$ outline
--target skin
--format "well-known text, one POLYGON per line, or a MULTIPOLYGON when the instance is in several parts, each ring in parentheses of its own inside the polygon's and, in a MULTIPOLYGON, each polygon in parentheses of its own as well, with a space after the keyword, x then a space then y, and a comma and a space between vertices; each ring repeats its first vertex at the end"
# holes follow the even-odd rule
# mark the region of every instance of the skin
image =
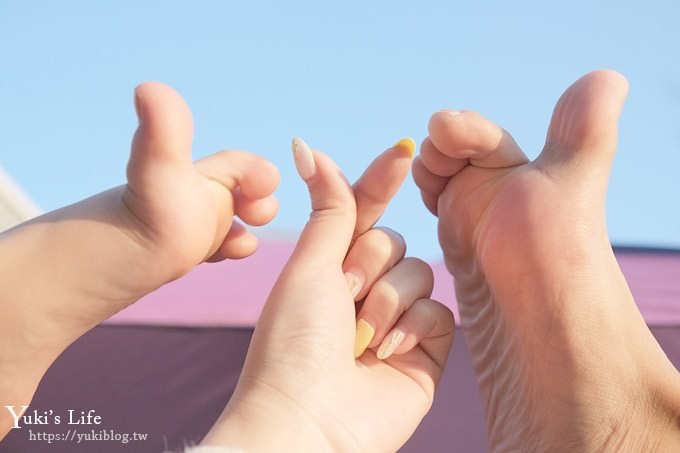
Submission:
MULTIPOLYGON (((249 225, 261 225, 272 219, 279 208, 273 192, 278 183, 278 172, 272 164, 252 154, 239 151, 223 151, 196 162, 191 162, 192 119, 188 107, 173 89, 158 83, 147 83, 136 88, 135 101, 139 119, 127 171, 128 183, 45 215, 0 234, 0 285, 3 289, 0 304, 3 315, 0 319, 0 400, 4 405, 27 406, 45 370, 67 346, 92 327, 162 285, 183 275, 203 261, 245 257, 255 251, 258 240, 234 219, 234 214, 249 225)), ((0 439, 8 432, 13 419, 4 409, 0 414, 0 439)))
MULTIPOLYGON (((229 410, 210 435, 219 442, 236 425, 260 432, 253 438, 278 447, 291 436, 284 428, 295 421, 300 437, 292 440, 320 451, 350 446, 375 451, 375 445, 396 445, 406 440, 430 405, 453 337, 454 325, 450 310, 428 298, 432 290, 431 269, 422 261, 406 257, 403 238, 387 228, 372 228, 408 173, 412 153, 396 145, 379 156, 351 188, 331 161, 320 153, 316 155, 317 173, 308 181, 315 211, 291 260, 271 296, 257 329, 244 375, 229 410), (353 357, 355 306, 344 274, 348 268, 358 280, 365 313, 376 329, 375 345, 356 362, 353 357), (396 326, 406 334, 402 344, 385 363, 375 358, 375 349, 389 329, 396 326), (389 407, 392 427, 374 416, 361 422, 355 412, 363 403, 372 407, 372 416, 389 407), (316 383, 311 401, 306 387, 299 387, 302 378, 316 383), (341 412, 322 396, 332 394, 344 404, 341 412), (335 418, 351 421, 347 426, 335 423, 335 418), (255 414, 255 409, 265 404, 264 414, 255 414), (406 416, 397 417, 396 409, 405 410, 406 416), (271 428, 262 433, 263 421, 271 428), (328 360, 328 369, 317 366, 328 360), (329 245, 328 237, 340 238, 329 245), (313 411, 319 418, 305 416, 313 411), (406 407, 398 398, 406 397, 406 407)), ((191 163, 192 120, 189 108, 177 92, 157 82, 138 86, 134 98, 139 120, 127 169, 128 183, 41 217, 0 234, 0 307, 4 315, 0 318, 0 400, 4 405, 27 406, 47 368, 68 345, 98 323, 166 283, 184 275, 201 262, 248 256, 256 250, 258 240, 233 217, 251 226, 270 222, 279 207, 272 194, 279 180, 277 169, 264 159, 243 151, 223 151, 191 163)), ((13 421, 8 411, 0 411, 0 439, 8 432, 13 421)))
MULTIPOLYGON (((605 71, 588 74, 567 90, 556 107, 545 148, 538 159, 530 163, 507 133, 473 112, 435 114, 413 173, 427 206, 439 217, 439 234, 447 265, 454 276, 463 324, 474 361, 487 418, 491 449, 502 451, 668 451, 680 442, 680 378, 645 326, 609 247, 604 216, 604 198, 616 141, 616 125, 628 85, 619 74, 605 71)), ((314 212, 270 297, 257 328, 237 392, 205 443, 277 451, 282 444, 317 451, 395 451, 411 434, 430 405, 454 332, 450 312, 424 296, 431 291, 430 277, 420 261, 403 258, 403 242, 390 231, 370 228, 401 181, 396 176, 381 195, 377 178, 365 177, 351 188, 325 156, 315 152, 316 173, 307 179, 314 212), (375 324, 376 335, 369 349, 357 361, 353 357, 355 310, 345 276, 349 271, 361 279, 359 316, 375 324), (391 358, 379 361, 374 349, 395 325, 407 331, 407 339, 391 358)), ((235 213, 248 224, 266 223, 277 211, 271 195, 278 177, 270 164, 246 153, 220 153, 193 164, 190 160, 191 122, 188 109, 176 92, 156 83, 139 87, 136 100, 140 121, 128 170, 128 184, 30 222, 1 235, 0 256, 11 257, 0 264, 3 341, 0 352, 2 400, 26 405, 45 369, 63 349, 86 330, 158 286, 180 276, 202 261, 242 257, 254 251, 255 238, 231 219, 235 213)), ((400 157, 388 152, 384 169, 399 168, 400 157)))
MULTIPOLYGON (((279 206, 272 194, 278 183, 278 171, 272 164, 257 156, 240 151, 223 151, 196 162, 191 161, 192 120, 189 108, 174 90, 160 83, 145 83, 135 90, 135 104, 139 119, 127 170, 127 183, 67 207, 46 214, 0 234, 0 285, 3 289, 0 302, 3 315, 0 319, 0 401, 5 405, 28 405, 39 382, 48 367, 65 348, 89 329, 162 285, 183 275, 203 261, 245 257, 255 251, 258 240, 233 218, 235 214, 249 225, 262 225, 273 218, 279 206)), ((0 438, 4 437, 13 422, 9 413, 3 409, 0 413, 0 438)))
POLYGON ((221 417, 203 441, 203 445, 232 447, 261 452, 296 451, 344 451, 395 452, 411 435, 431 406, 435 388, 441 376, 454 334, 453 316, 446 307, 428 298, 432 288, 432 272, 422 261, 403 257, 403 239, 384 229, 362 230, 375 222, 388 202, 408 171, 409 158, 403 173, 394 179, 378 179, 380 157, 351 189, 333 163, 323 154, 315 152, 316 173, 306 180, 312 201, 312 215, 300 237, 295 250, 272 290, 256 328, 237 389, 221 417), (353 299, 344 274, 347 268, 361 275, 365 282, 356 298, 366 296, 361 314, 375 323, 376 334, 372 347, 356 360, 353 355, 356 317, 353 299), (395 354, 384 360, 376 359, 375 348, 394 325, 406 332, 406 338, 395 354), (373 200, 374 208, 365 210, 364 200, 373 200))
POLYGON ((471 351, 485 411, 491 451, 672 451, 680 442, 680 377, 646 327, 613 254, 607 234, 604 204, 610 169, 616 147, 618 119, 629 87, 623 77, 613 71, 599 71, 586 75, 568 88, 557 103, 541 155, 530 163, 508 133, 476 113, 444 111, 432 115, 428 133, 412 171, 426 205, 438 218, 439 238, 447 267, 454 277, 464 332, 471 351))

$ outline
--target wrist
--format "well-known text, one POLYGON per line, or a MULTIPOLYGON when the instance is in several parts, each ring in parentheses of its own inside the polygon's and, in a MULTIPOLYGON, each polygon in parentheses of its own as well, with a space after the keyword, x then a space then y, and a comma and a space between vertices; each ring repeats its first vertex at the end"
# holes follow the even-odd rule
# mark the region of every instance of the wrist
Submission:
POLYGON ((237 392, 213 427, 200 444, 204 446, 218 446, 250 452, 310 451, 321 452, 340 451, 327 437, 312 415, 306 412, 275 389, 270 391, 253 392, 247 397, 239 397, 237 392))

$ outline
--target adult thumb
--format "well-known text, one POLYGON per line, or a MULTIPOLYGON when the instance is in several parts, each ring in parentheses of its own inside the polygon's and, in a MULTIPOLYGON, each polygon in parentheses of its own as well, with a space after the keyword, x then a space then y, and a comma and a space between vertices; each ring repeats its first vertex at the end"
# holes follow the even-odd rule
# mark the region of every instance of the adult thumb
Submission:
POLYGON ((310 266, 320 270, 328 266, 336 266, 340 269, 351 242, 356 220, 356 204, 352 189, 340 170, 330 158, 318 151, 312 151, 304 141, 296 138, 293 142, 293 155, 298 172, 307 185, 311 200, 312 213, 299 239, 288 266, 310 266))

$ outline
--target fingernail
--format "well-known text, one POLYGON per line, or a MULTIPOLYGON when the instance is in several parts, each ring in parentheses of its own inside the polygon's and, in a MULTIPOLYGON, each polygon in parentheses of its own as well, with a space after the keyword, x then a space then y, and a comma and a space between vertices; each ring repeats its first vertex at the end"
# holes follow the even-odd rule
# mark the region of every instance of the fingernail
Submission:
POLYGON ((375 333, 373 327, 369 323, 362 319, 357 322, 356 333, 354 351, 354 358, 360 357, 364 352, 372 340, 375 333))
POLYGON ((383 341, 380 346, 377 353, 377 359, 383 360, 387 358, 393 354, 396 349, 400 346, 404 339, 406 335, 402 331, 398 329, 394 329, 383 341))
POLYGON ((357 296, 361 290, 362 285, 358 277, 348 271, 345 275, 346 280, 351 293, 352 299, 356 299, 356 295, 357 296))
POLYGON ((307 180, 313 176, 316 170, 314 158, 310 148, 304 141, 298 138, 294 138, 292 142, 292 147, 293 155, 297 171, 303 180, 307 180))
POLYGON ((409 137, 405 137, 400 140, 393 145, 394 148, 400 148, 406 150, 408 154, 412 159, 415 153, 416 145, 415 141, 409 137))

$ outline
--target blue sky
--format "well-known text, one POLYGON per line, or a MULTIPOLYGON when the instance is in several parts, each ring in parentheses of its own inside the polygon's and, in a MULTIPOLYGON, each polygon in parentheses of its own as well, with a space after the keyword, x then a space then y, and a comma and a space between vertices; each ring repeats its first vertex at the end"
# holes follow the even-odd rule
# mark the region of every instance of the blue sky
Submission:
MULTIPOLYGON (((243 148, 268 157, 280 168, 283 177, 280 189, 281 214, 265 231, 296 233, 305 222, 309 208, 305 190, 294 169, 288 146, 294 134, 330 154, 353 180, 375 155, 405 135, 422 141, 430 113, 445 107, 477 110, 508 129, 531 158, 540 152, 554 102, 570 83, 589 70, 608 67, 621 71, 631 83, 630 96, 622 119, 619 149, 612 176, 607 209, 611 239, 615 244, 680 247, 680 28, 680 3, 671 0, 659 2, 619 1, 617 7, 590 1, 275 1, 1 1, 0 7, 0 163, 44 210, 51 210, 123 182, 130 140, 135 124, 131 90, 143 80, 161 80, 177 88, 190 103, 196 124, 194 156, 199 157, 223 148, 243 148)), ((409 179, 381 223, 401 231, 408 240, 411 254, 431 258, 439 257, 434 220, 421 205, 415 185, 409 179)))

